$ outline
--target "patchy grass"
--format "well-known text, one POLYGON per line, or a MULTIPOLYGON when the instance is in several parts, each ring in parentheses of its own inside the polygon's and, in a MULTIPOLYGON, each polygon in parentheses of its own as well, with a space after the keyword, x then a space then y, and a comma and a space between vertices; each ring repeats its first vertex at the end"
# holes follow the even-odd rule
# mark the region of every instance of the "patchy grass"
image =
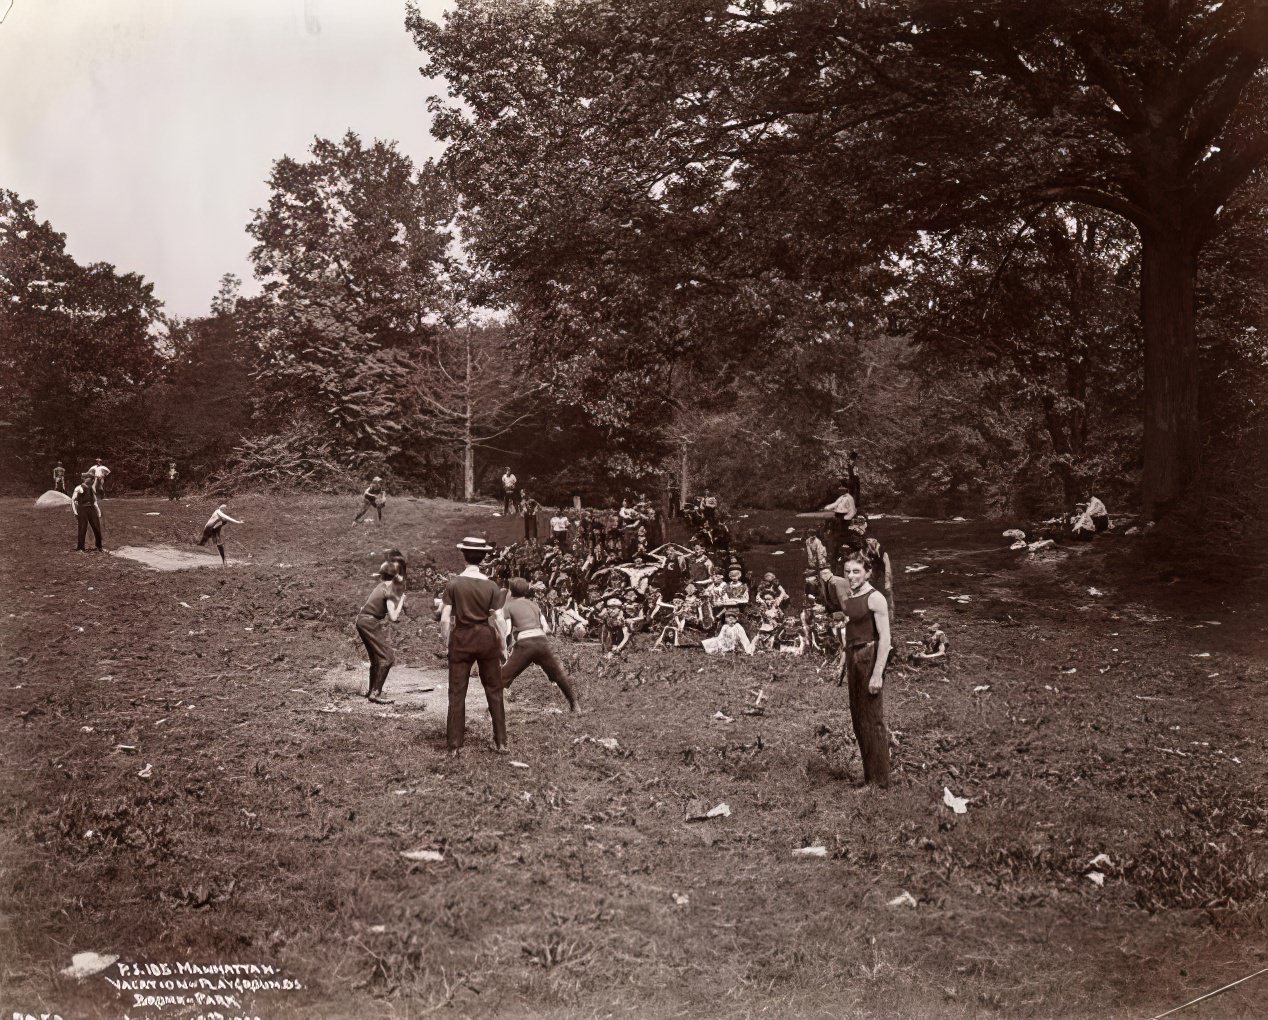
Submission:
MULTIPOLYGON (((0 1007, 117 1019, 127 1003, 98 978, 75 982, 57 975, 74 951, 97 950, 130 960, 274 963, 306 984, 303 993, 255 999, 255 1013, 267 1017, 464 1016, 1135 1017, 1159 1012, 1265 966, 1264 608, 1232 593, 1114 574, 1098 549, 1035 564, 997 552, 987 529, 878 522, 899 572, 899 642, 917 638, 921 608, 941 619, 954 644, 949 670, 894 668, 885 688, 895 770, 889 792, 862 789, 844 693, 816 660, 766 656, 738 662, 643 649, 606 661, 593 646, 562 646, 586 707, 579 718, 555 713, 563 701, 535 670, 515 682, 511 764, 488 749, 488 719, 470 712, 468 749, 457 762, 444 757, 440 727, 403 716, 320 711, 346 694, 326 683, 329 670, 363 658, 351 626, 386 544, 405 547, 416 578, 428 560, 454 567, 453 542, 474 530, 509 540, 513 525, 484 510, 433 501, 391 500, 387 527, 352 526, 356 499, 264 496, 234 500, 229 570, 162 573, 73 550, 73 522, 16 500, 0 502, 7 551, 0 565, 0 650, 6 667, 0 721, 5 781, 0 796, 0 1007), (688 823, 688 807, 724 801, 731 817, 688 823), (440 849, 442 863, 409 863, 402 850, 440 849), (941 803, 944 786, 971 802, 959 817, 941 803), (824 844, 824 859, 792 857, 793 847, 824 844), (765 715, 744 715, 756 689, 766 692, 765 715), (918 560, 935 569, 905 577, 901 564, 918 560), (1104 887, 1086 878, 1098 853, 1104 887), (887 906, 905 890, 917 906, 887 906)), ((108 500, 106 545, 187 545, 207 509, 157 500, 108 500)), ((396 631, 399 662, 430 668, 439 645, 427 592, 417 591, 396 631)), ((1251 981, 1188 1015, 1261 1017, 1265 986, 1251 981)), ((752 551, 793 586, 799 556, 752 551)), ((755 514, 750 527, 781 536, 787 521, 755 514)))

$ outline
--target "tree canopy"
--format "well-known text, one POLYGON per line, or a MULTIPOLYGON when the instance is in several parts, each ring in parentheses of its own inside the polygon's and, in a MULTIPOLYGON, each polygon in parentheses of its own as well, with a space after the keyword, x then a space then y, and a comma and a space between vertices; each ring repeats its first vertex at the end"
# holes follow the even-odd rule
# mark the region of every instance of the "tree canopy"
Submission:
POLYGON ((1121 216, 1139 230, 1144 380, 1144 495, 1162 510, 1184 489, 1200 449, 1194 290, 1199 254, 1243 208, 1235 199, 1259 172, 1268 153, 1264 116, 1265 19, 1261 5, 1245 0, 1210 5, 1178 0, 1024 2, 797 2, 461 0, 439 25, 412 11, 407 24, 427 58, 424 73, 445 78, 450 96, 434 99, 434 131, 448 145, 443 163, 468 202, 464 229, 501 298, 522 314, 522 326, 564 380, 592 381, 623 355, 642 365, 712 354, 719 346, 746 357, 777 336, 789 304, 808 299, 824 306, 861 302, 875 316, 883 313, 877 277, 888 255, 907 251, 923 233, 1002 228, 1053 203, 1083 203, 1121 216))

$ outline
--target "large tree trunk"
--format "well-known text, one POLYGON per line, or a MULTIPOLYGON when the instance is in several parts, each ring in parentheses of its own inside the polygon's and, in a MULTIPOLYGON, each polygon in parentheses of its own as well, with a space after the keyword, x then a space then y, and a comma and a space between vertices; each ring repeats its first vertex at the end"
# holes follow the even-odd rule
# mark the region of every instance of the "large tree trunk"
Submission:
POLYGON ((470 503, 474 500, 474 462, 470 415, 469 408, 464 439, 463 458, 463 489, 465 502, 470 503))
POLYGON ((689 460, 688 444, 684 441, 681 447, 680 474, 679 483, 679 508, 686 506, 690 495, 689 460))
POLYGON ((1173 509, 1195 477, 1201 445, 1198 411, 1198 353, 1195 332, 1195 299, 1196 256, 1189 245, 1177 238, 1151 236, 1146 232, 1142 237, 1141 312, 1144 334, 1145 390, 1143 495, 1146 513, 1155 519, 1173 509))

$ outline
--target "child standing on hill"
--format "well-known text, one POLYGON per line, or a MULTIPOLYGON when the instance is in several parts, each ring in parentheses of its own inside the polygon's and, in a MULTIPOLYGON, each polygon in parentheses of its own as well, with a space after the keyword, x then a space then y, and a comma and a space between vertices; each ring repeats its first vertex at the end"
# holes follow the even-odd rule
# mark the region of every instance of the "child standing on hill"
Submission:
POLYGON ((210 539, 214 542, 222 561, 222 566, 227 566, 227 560, 223 540, 223 529, 228 523, 239 524, 245 523, 230 516, 226 513, 227 504, 220 504, 213 513, 204 527, 202 534, 197 544, 203 547, 210 539))

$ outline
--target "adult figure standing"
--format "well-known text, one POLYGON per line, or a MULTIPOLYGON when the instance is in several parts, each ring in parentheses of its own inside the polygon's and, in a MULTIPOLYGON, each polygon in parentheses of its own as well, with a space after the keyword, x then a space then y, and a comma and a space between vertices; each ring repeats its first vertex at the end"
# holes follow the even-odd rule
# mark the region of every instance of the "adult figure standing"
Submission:
POLYGON ((883 717, 883 680, 891 649, 889 613, 886 599, 870 583, 872 572, 864 554, 852 551, 845 559, 846 579, 850 588, 845 610, 847 619, 844 654, 844 678, 847 683, 852 722, 862 761, 865 784, 887 787, 889 782, 888 740, 883 717))
POLYGON ((104 492, 106 477, 111 473, 109 468, 104 465, 99 457, 88 471, 92 477, 94 490, 99 498, 104 498, 104 492))
POLYGON ((482 572, 481 565, 493 549, 483 538, 467 537, 457 546, 467 565, 461 574, 450 578, 442 595, 441 631, 448 648, 448 689, 447 746, 452 756, 457 754, 465 741, 465 703, 472 665, 477 663, 490 714, 496 751, 505 752, 507 741, 501 672, 503 641, 505 592, 482 572))
POLYGON ((179 479, 176 462, 170 461, 167 477, 168 497, 169 501, 173 501, 177 500, 179 493, 179 479))
POLYGON ((535 499, 528 495, 525 490, 520 490, 520 509, 524 523, 524 535, 525 541, 536 542, 538 537, 538 516, 539 505, 535 499))
POLYGON ((523 577, 512 577, 509 583, 510 597, 505 606, 505 612, 510 622, 514 646, 509 659, 502 667, 503 689, 509 688, 513 680, 530 665, 539 665, 549 680, 558 686, 568 703, 571 712, 578 712, 578 702, 567 674, 547 638, 550 628, 544 619, 539 605, 529 597, 531 586, 523 577))
POLYGON ((395 660, 387 624, 399 620, 406 597, 403 567, 390 560, 384 562, 376 575, 378 583, 361 609, 355 622, 355 627, 365 646, 370 660, 367 700, 379 704, 392 704, 381 696, 387 676, 395 660))
POLYGON ((66 493, 65 476, 65 468, 59 461, 53 470, 54 489, 64 494, 66 493))
POLYGON ((85 551, 85 541, 87 529, 91 526, 95 539, 95 547, 98 552, 103 551, 102 538, 102 528, 100 508, 91 472, 84 472, 81 477, 81 484, 75 488, 71 496, 72 510, 77 520, 77 551, 85 551))
POLYGON ((506 466, 501 479, 504 500, 503 505, 503 516, 509 516, 514 509, 518 514, 518 508, 516 496, 518 481, 510 466, 506 466))

